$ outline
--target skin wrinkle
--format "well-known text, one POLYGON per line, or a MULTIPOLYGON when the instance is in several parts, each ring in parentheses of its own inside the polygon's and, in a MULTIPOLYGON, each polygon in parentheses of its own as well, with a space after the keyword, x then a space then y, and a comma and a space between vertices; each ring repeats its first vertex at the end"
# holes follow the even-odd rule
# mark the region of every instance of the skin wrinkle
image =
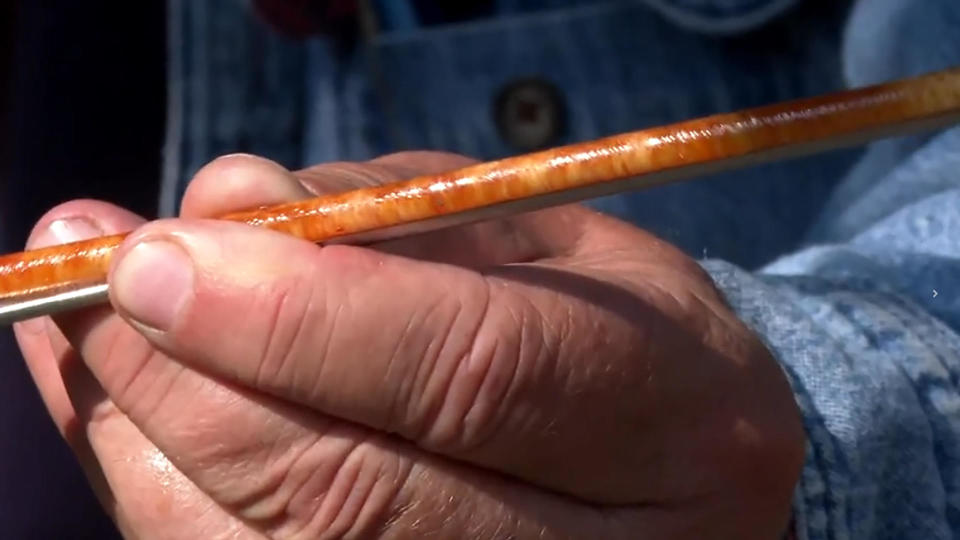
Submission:
POLYGON ((373 524, 383 517, 377 518, 389 509, 391 502, 396 496, 396 490, 399 483, 403 482, 403 476, 400 456, 392 455, 384 452, 383 457, 379 460, 368 489, 365 499, 370 500, 376 495, 379 487, 385 483, 389 484, 391 493, 384 502, 377 504, 380 508, 374 511, 369 511, 371 503, 361 505, 354 523, 353 529, 357 530, 356 536, 362 536, 363 530, 369 530, 373 524))
MULTIPOLYGON (((331 501, 331 494, 344 491, 341 484, 346 481, 349 486, 355 483, 361 472, 359 467, 348 467, 351 463, 351 457, 370 437, 365 437, 352 445, 350 449, 343 453, 334 469, 334 473, 320 499, 320 503, 315 512, 309 515, 300 530, 304 530, 317 520, 327 532, 336 525, 344 506, 348 499, 350 490, 346 490, 348 495, 340 500, 331 501), (349 472, 345 472, 348 468, 349 472)), ((273 531, 273 535, 279 534, 283 537, 297 537, 289 532, 282 530, 290 524, 285 522, 283 526, 273 531)), ((307 478, 302 485, 309 482, 312 476, 307 474, 307 478)), ((321 439, 318 443, 323 443, 321 439)))
MULTIPOLYGON (((349 506, 350 497, 359 492, 355 487, 351 487, 342 501, 336 503, 337 510, 332 513, 332 517, 327 517, 328 511, 324 512, 324 505, 330 492, 342 476, 342 471, 351 461, 351 457, 365 442, 361 441, 344 456, 323 496, 319 498, 319 503, 314 512, 308 514, 300 527, 279 536, 293 538, 308 538, 307 533, 311 529, 320 530, 329 535, 331 529, 335 527, 345 508, 349 506)), ((356 486, 363 471, 362 462, 352 467, 355 472, 349 482, 352 486, 356 486)), ((355 521, 355 518, 347 518, 347 525, 341 525, 341 529, 346 528, 346 532, 337 536, 347 537, 355 521)), ((301 487, 309 482, 314 473, 307 476, 301 487)), ((361 496, 368 497, 368 492, 361 496)))
MULTIPOLYGON (((346 531, 342 536, 351 537, 361 534, 364 529, 373 525, 363 524, 361 520, 367 512, 364 512, 369 504, 372 496, 375 492, 379 481, 382 480, 383 459, 388 456, 378 458, 377 468, 366 492, 359 496, 361 501, 353 506, 357 509, 353 516, 347 518, 346 531)), ((371 453, 377 454, 381 453, 381 446, 375 443, 379 436, 372 433, 363 439, 348 455, 345 464, 358 461, 354 466, 356 473, 350 485, 356 485, 360 477, 370 467, 364 467, 371 457, 371 453)), ((343 507, 348 506, 352 498, 356 496, 357 490, 351 487, 346 490, 347 494, 340 511, 331 523, 335 524, 342 514, 343 507)), ((378 515, 389 508, 391 497, 383 502, 382 510, 374 511, 373 515, 378 515)), ((395 459, 402 460, 406 458, 396 455, 395 459)), ((341 477, 338 470, 337 478, 341 477)), ((339 470, 343 470, 342 466, 339 470)))
MULTIPOLYGON (((270 481, 260 482, 261 485, 250 491, 250 493, 241 498, 239 498, 230 505, 237 506, 251 505, 255 504, 255 499, 263 496, 258 493, 263 491, 267 491, 273 488, 270 481), (251 499, 251 502, 245 502, 247 499, 251 499)), ((242 449, 231 453, 237 456, 241 456, 246 450, 242 449)), ((222 459, 210 459, 209 461, 213 464, 221 463, 222 459)), ((237 463, 244 462, 242 458, 227 460, 237 463)), ((203 466, 202 462, 198 464, 201 469, 211 467, 207 466, 203 466)), ((222 498, 226 492, 220 494, 222 503, 222 498)), ((215 490, 223 491, 223 488, 218 488, 215 490)), ((212 489, 208 484, 207 489, 212 489)))
MULTIPOLYGON (((523 318, 518 346, 518 357, 533 359, 528 363, 530 372, 535 374, 531 377, 521 377, 520 372, 522 367, 518 361, 508 382, 500 410, 510 410, 507 405, 511 400, 506 396, 524 394, 517 389, 518 385, 537 386, 536 381, 541 379, 536 374, 541 373, 546 365, 556 365, 562 357, 559 349, 556 355, 551 356, 544 354, 549 351, 543 346, 552 330, 554 337, 551 341, 558 343, 562 332, 557 332, 547 320, 542 309, 532 299, 526 299, 526 304, 529 309, 524 312, 532 314, 523 318), (536 338, 529 335, 535 332, 536 338), (534 382, 528 382, 520 383, 525 380, 534 382)), ((539 410, 533 410, 527 417, 525 422, 526 426, 520 430, 523 434, 539 431, 535 426, 539 419, 539 410)))
MULTIPOLYGON (((459 451, 460 455, 468 455, 473 452, 477 452, 484 448, 496 434, 496 422, 474 420, 478 413, 474 413, 480 404, 479 396, 491 379, 489 373, 500 351, 500 340, 493 340, 488 352, 483 355, 487 357, 484 370, 478 374, 480 381, 477 387, 477 396, 471 406, 466 408, 462 418, 463 426, 459 451)), ((473 363, 475 358, 480 357, 477 353, 471 352, 468 362, 473 363)), ((493 402, 498 402, 503 396, 502 392, 494 397, 493 402)), ((483 318, 489 317, 487 311, 485 311, 483 318)))
MULTIPOLYGON (((411 460, 405 467, 398 458, 396 462, 397 467, 392 482, 392 492, 382 505, 381 509, 368 517, 369 524, 367 528, 368 532, 376 531, 381 535, 389 531, 406 510, 408 506, 397 502, 405 491, 410 488, 410 479, 415 466, 415 461, 411 460)), ((362 536, 365 531, 361 530, 358 534, 362 536)))
MULTIPOLYGON (((328 325, 329 329, 320 344, 321 353, 314 357, 315 371, 312 379, 314 383, 305 394, 305 403, 316 403, 319 409, 324 402, 322 395, 322 387, 321 383, 324 379, 324 372, 328 365, 332 350, 337 327, 343 316, 343 311, 348 302, 338 302, 332 310, 330 304, 331 298, 335 298, 326 290, 323 295, 325 302, 324 316, 322 320, 329 320, 330 324, 317 324, 321 327, 328 325)), ((309 306, 316 305, 315 295, 308 303, 309 306)), ((312 294, 317 294, 311 286, 312 294)))
MULTIPOLYGON (((526 330, 525 318, 512 309, 510 302, 502 302, 516 323, 513 327, 518 329, 516 348, 518 360, 512 363, 510 374, 500 386, 504 389, 497 400, 498 405, 490 415, 491 420, 486 421, 490 426, 488 430, 489 435, 486 441, 493 440, 511 418, 511 412, 521 410, 511 405, 510 397, 515 390, 520 373, 522 353, 525 341, 524 337, 526 330)), ((499 357, 508 356, 508 352, 499 357)))
MULTIPOLYGON (((295 317, 295 329, 286 348, 287 352, 279 366, 291 365, 291 359, 304 354, 304 343, 308 344, 309 348, 313 349, 313 340, 309 337, 313 332, 318 317, 317 283, 312 280, 306 280, 306 293, 299 296, 302 300, 295 317)), ((298 378, 298 371, 308 377, 315 377, 314 381, 319 381, 326 362, 326 356, 318 357, 314 355, 310 355, 312 361, 303 363, 292 362, 291 373, 289 381, 295 389, 300 386, 295 384, 298 378), (296 368, 300 366, 300 371, 296 368)), ((312 403, 311 399, 315 390, 311 388, 304 397, 302 389, 299 396, 303 403, 312 403)), ((334 327, 341 314, 342 306, 338 306, 334 314, 334 327)), ((283 380, 282 373, 278 370, 277 381, 283 380)), ((298 285, 304 281, 297 281, 298 285)))
MULTIPOLYGON (((408 378, 401 378, 404 382, 398 385, 396 389, 392 394, 390 400, 390 404, 386 410, 386 416, 383 425, 383 429, 389 433, 401 433, 403 421, 396 416, 399 409, 399 402, 401 394, 405 395, 402 401, 409 403, 412 390, 412 384, 407 382, 408 378)), ((414 318, 410 316, 401 334, 398 344, 394 349, 384 371, 384 382, 392 380, 392 375, 396 365, 398 357, 403 348, 403 344, 410 334, 413 326, 414 318)))
MULTIPOLYGON (((317 430, 312 430, 310 434, 312 440, 308 440, 302 451, 292 456, 290 464, 279 466, 284 471, 277 484, 276 491, 279 492, 279 488, 285 484, 288 477, 297 468, 297 464, 308 456, 312 455, 311 452, 316 451, 324 445, 328 445, 329 441, 325 439, 331 431, 324 432, 317 430)), ((299 513, 292 510, 292 506, 298 492, 303 486, 318 478, 319 473, 329 474, 329 469, 325 467, 316 467, 290 494, 284 507, 286 515, 295 515, 299 513)), ((322 493, 313 498, 320 504, 323 499, 322 493)), ((319 512, 307 512, 307 516, 314 516, 319 512)), ((283 523, 279 523, 276 528, 282 527, 283 523)), ((272 461, 276 463, 280 459, 272 461)), ((277 521, 282 520, 278 516, 277 521)))
MULTIPOLYGON (((244 519, 255 524, 260 528, 265 528, 273 534, 287 526, 291 515, 290 504, 298 489, 308 482, 313 476, 307 475, 293 490, 289 496, 281 497, 280 494, 283 490, 296 466, 305 456, 323 440, 321 435, 311 435, 313 440, 306 444, 290 458, 290 463, 279 467, 275 480, 263 483, 258 489, 252 491, 244 497, 231 505, 244 519), (268 525, 277 522, 276 526, 268 525)), ((313 474, 318 474, 320 470, 316 470, 313 474)), ((267 475, 268 479, 274 475, 267 475)))
MULTIPOLYGON (((409 383, 404 383, 403 386, 409 389, 408 395, 416 393, 422 396, 424 394, 423 390, 418 382, 421 378, 421 374, 424 370, 424 366, 427 364, 426 357, 421 357, 420 361, 416 362, 413 370, 411 376, 403 378, 405 381, 409 380, 409 383)), ((409 436, 412 440, 421 441, 424 435, 423 433, 429 426, 428 422, 419 420, 409 425, 409 436)), ((420 417, 418 415, 409 410, 415 401, 407 397, 407 420, 420 417)), ((436 364, 437 358, 435 354, 430 363, 431 367, 436 364)))
MULTIPOLYGON (((403 398, 404 417, 400 420, 403 432, 413 440, 425 443, 442 412, 447 393, 442 388, 449 388, 455 375, 455 368, 446 383, 441 383, 441 392, 435 396, 429 392, 431 379, 429 374, 434 372, 433 368, 444 362, 445 352, 458 319, 463 312, 463 304, 458 299, 455 313, 448 318, 449 322, 442 328, 438 328, 436 334, 439 338, 439 345, 434 346, 438 341, 432 338, 427 341, 426 348, 417 355, 419 359, 412 378, 404 378, 411 383, 402 385, 409 390, 403 398), (424 409, 422 398, 426 398, 428 404, 435 401, 436 405, 427 405, 423 412, 416 411, 424 409), (426 379, 423 386, 418 389, 417 380, 426 379), (421 400, 413 398, 414 394, 420 396, 421 400), (431 354, 431 348, 437 352, 431 354), (426 370, 423 366, 430 366, 426 370), (422 372, 428 375, 421 376, 422 372)), ((416 311, 420 316, 420 323, 426 321, 445 304, 446 298, 441 298, 428 305, 425 309, 416 311)))
MULTIPOLYGON (((439 387, 435 397, 428 392, 432 379, 428 376, 424 391, 420 393, 421 396, 428 395, 437 404, 426 408, 426 416, 416 419, 414 431, 417 439, 421 444, 439 449, 444 447, 447 441, 455 437, 451 434, 445 436, 440 428, 441 419, 445 418, 446 404, 451 401, 450 396, 458 389, 458 380, 457 376, 463 369, 463 359, 469 353, 459 354, 446 354, 449 345, 464 311, 463 302, 458 300, 455 312, 449 319, 449 323, 436 333, 441 337, 439 346, 431 364, 435 366, 441 363, 445 364, 447 358, 456 359, 448 361, 454 366, 445 380, 437 383, 439 387)), ((417 416, 414 412, 409 412, 410 416, 417 416)), ((432 369, 427 373, 433 373, 432 369)), ((413 404, 408 403, 408 407, 413 404)))
MULTIPOLYGON (((289 451, 290 441, 286 439, 279 439, 274 439, 269 442, 270 446, 263 454, 265 455, 264 460, 265 463, 275 463, 282 460, 285 453, 289 451)), ((309 442, 307 446, 313 445, 317 441, 321 440, 327 430, 322 430, 318 427, 310 433, 314 437, 314 441, 309 442)))
POLYGON ((304 324, 304 314, 301 309, 301 315, 293 320, 296 320, 292 337, 285 340, 285 344, 281 347, 281 351, 287 351, 275 357, 281 358, 280 362, 270 362, 271 358, 275 358, 273 353, 278 344, 278 326, 285 312, 284 306, 291 300, 290 287, 278 287, 279 298, 273 301, 274 307, 267 319, 266 338, 259 354, 260 359, 254 372, 253 380, 255 388, 263 388, 273 386, 267 382, 271 380, 278 382, 281 380, 280 374, 287 363, 284 359, 288 358, 294 342, 292 338, 299 334, 304 324), (273 363, 277 364, 270 380, 266 378, 266 367, 273 363))
MULTIPOLYGON (((440 342, 435 354, 425 355, 416 363, 410 388, 415 390, 415 394, 421 396, 421 400, 408 399, 407 408, 408 422, 412 421, 408 430, 409 438, 418 442, 422 445, 431 446, 437 444, 433 439, 433 431, 442 416, 445 402, 458 367, 456 364, 447 368, 446 379, 436 383, 440 389, 431 393, 431 383, 437 379, 430 376, 437 371, 437 366, 446 367, 444 352, 452 336, 456 320, 463 312, 463 307, 460 303, 455 317, 451 317, 449 323, 436 334, 440 336, 440 342), (422 412, 417 412, 418 407, 422 412)), ((443 304, 442 300, 431 306, 431 310, 443 304)))
MULTIPOLYGON (((329 474, 324 468, 315 467, 312 471, 305 475, 302 481, 291 491, 287 504, 287 515, 303 515, 298 521, 302 522, 300 529, 295 529, 290 535, 295 537, 304 535, 307 530, 312 528, 316 529, 326 497, 334 479, 326 480, 327 489, 312 495, 308 492, 304 492, 323 474, 329 474), (298 510, 293 507, 301 494, 305 495, 312 504, 305 504, 303 509, 298 510)), ((314 449, 324 442, 321 436, 308 451, 314 449)), ((341 465, 335 468, 338 470, 349 460, 349 453, 341 461, 341 465)), ((297 462, 290 465, 290 471, 295 470, 297 462)))
MULTIPOLYGON (((445 436, 434 434, 428 435, 431 441, 429 445, 439 450, 446 448, 452 452, 468 452, 474 446, 470 438, 469 427, 463 422, 477 405, 478 396, 493 366, 498 345, 495 340, 489 354, 480 354, 477 350, 477 339, 482 333, 484 328, 489 322, 490 308, 493 301, 489 288, 485 286, 477 289, 483 291, 482 306, 479 310, 476 322, 472 323, 469 332, 463 332, 465 346, 463 352, 455 354, 457 367, 453 374, 441 403, 446 402, 448 397, 459 388, 463 390, 463 377, 467 377, 468 381, 475 380, 480 381, 468 386, 472 395, 467 401, 468 405, 461 408, 456 424, 460 429, 445 436), (482 368, 477 371, 478 359, 484 357, 488 360, 482 363, 482 368)), ((448 336, 458 326, 454 320, 447 332, 448 336)), ((462 302, 457 312, 457 317, 461 316, 463 309, 462 302)), ((441 350, 447 349, 445 345, 441 350)), ((445 343, 449 340, 447 336, 445 343)))
POLYGON ((464 407, 458 407, 460 412, 455 423, 457 427, 446 439, 454 442, 446 444, 446 452, 455 455, 467 455, 483 446, 484 440, 478 434, 485 431, 491 436, 495 434, 495 429, 484 429, 490 422, 489 416, 477 412, 482 400, 483 391, 487 384, 496 379, 495 375, 498 371, 497 362, 501 348, 497 340, 493 340, 488 354, 482 355, 487 358, 480 372, 470 372, 470 366, 474 364, 474 359, 482 357, 471 353, 465 356, 461 362, 457 373, 475 382, 469 384, 469 391, 472 397, 465 401, 469 404, 464 407))

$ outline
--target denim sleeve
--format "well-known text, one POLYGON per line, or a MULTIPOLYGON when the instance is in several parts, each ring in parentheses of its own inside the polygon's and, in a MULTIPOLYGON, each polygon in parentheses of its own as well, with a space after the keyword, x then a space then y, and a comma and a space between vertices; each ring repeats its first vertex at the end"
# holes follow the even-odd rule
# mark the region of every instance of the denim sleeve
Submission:
MULTIPOLYGON (((849 243, 815 247, 780 260, 753 274, 721 261, 703 261, 736 313, 764 339, 788 376, 804 419, 807 436, 806 462, 795 497, 794 514, 799 539, 949 539, 960 530, 960 335, 960 188, 936 193, 905 207, 871 227, 849 243)), ((960 143, 960 132, 951 139, 960 143)))
MULTIPOLYGON (((960 534, 960 228, 960 127, 936 134, 885 141, 868 150, 840 185, 815 228, 808 247, 751 273, 723 261, 703 261, 733 309, 762 337, 787 374, 804 418, 807 435, 806 463, 793 501, 797 535, 800 539, 949 539, 960 534)), ((845 60, 850 84, 862 84, 960 64, 960 1, 864 0, 856 6, 849 27, 845 60)))

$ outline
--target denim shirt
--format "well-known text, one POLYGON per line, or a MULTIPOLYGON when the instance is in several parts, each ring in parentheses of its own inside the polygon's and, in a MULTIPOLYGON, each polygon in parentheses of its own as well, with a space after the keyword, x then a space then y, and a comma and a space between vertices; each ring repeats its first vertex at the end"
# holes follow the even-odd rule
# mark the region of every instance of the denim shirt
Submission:
MULTIPOLYGON (((858 2, 797 2, 773 0, 498 1, 497 17, 441 26, 422 27, 403 2, 380 2, 380 26, 351 49, 324 38, 293 40, 272 31, 238 0, 170 0, 170 103, 161 214, 173 214, 191 174, 217 155, 239 151, 258 153, 294 168, 331 160, 360 160, 403 149, 439 149, 490 159, 518 152, 497 131, 495 97, 513 82, 535 77, 557 87, 565 125, 555 143, 572 142, 723 111, 888 80, 960 64, 960 3, 955 0, 862 0, 858 2)), ((737 314, 766 342, 790 380, 808 434, 807 459, 794 501, 795 532, 799 539, 953 538, 960 526, 960 128, 796 160, 589 202, 594 206, 646 228, 683 248, 708 270, 737 314)))
MULTIPOLYGON (((171 100, 165 186, 160 212, 173 215, 187 180, 211 158, 239 150, 267 156, 292 167, 336 160, 361 160, 403 149, 448 150, 487 160, 519 152, 499 135, 495 120, 495 97, 513 82, 537 77, 559 87, 565 112, 565 128, 554 144, 585 140, 704 115, 835 90, 843 86, 839 49, 847 2, 800 8, 749 35, 720 36, 685 29, 639 1, 519 0, 498 2, 503 13, 495 18, 438 27, 417 28, 395 13, 402 2, 390 2, 396 19, 349 54, 323 38, 298 42, 284 38, 259 21, 255 13, 235 0, 217 0, 200 3, 172 1, 171 100)), ((794 248, 843 172, 859 152, 849 151, 763 167, 643 193, 593 202, 597 207, 642 225, 697 256, 715 256, 752 268, 794 248), (675 219, 694 212, 698 219, 675 219)), ((744 19, 757 19, 760 1, 697 2, 686 0, 675 6, 703 6, 683 13, 722 17, 714 12, 725 6, 723 21, 733 20, 738 6, 744 19)))

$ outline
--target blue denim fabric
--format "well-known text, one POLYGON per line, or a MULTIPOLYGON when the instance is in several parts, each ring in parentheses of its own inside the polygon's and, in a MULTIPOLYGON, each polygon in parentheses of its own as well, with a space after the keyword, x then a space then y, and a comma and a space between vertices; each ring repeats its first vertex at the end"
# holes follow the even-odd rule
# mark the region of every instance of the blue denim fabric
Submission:
MULTIPOLYGON (((471 23, 379 34, 353 55, 344 55, 324 39, 298 44, 276 36, 231 0, 215 0, 199 4, 179 0, 172 3, 174 104, 168 152, 168 178, 162 213, 173 214, 187 179, 206 162, 220 154, 244 150, 265 155, 292 167, 340 159, 365 159, 400 149, 440 148, 487 160, 515 153, 497 134, 492 112, 494 95, 507 83, 526 76, 543 76, 561 88, 569 115, 562 144, 709 114, 834 90, 844 86, 839 58, 841 30, 847 3, 803 8, 748 37, 718 38, 684 30, 639 1, 601 2, 566 0, 547 10, 543 1, 506 2, 516 14, 471 23), (253 63, 247 59, 258 46, 262 51, 253 63)), ((597 207, 648 228, 695 256, 713 255, 753 268, 795 248, 833 187, 859 151, 840 152, 593 202, 597 207)))
MULTIPOLYGON (((960 127, 938 133, 874 144, 839 186, 810 235, 815 245, 779 260, 752 274, 721 261, 704 262, 740 316, 760 332, 787 370, 804 413, 809 438, 808 459, 795 503, 800 538, 887 538, 911 539, 955 538, 960 531, 960 275, 960 127)), ((851 15, 844 45, 844 70, 850 83, 856 85, 960 65, 960 4, 954 1, 862 0, 851 15)))
MULTIPOLYGON (((532 74, 547 77, 563 90, 570 116, 565 141, 579 140, 705 114, 874 82, 960 64, 960 3, 955 0, 860 0, 848 14, 846 3, 715 0, 663 0, 607 2, 503 2, 502 18, 438 28, 420 28, 407 17, 348 55, 321 39, 298 44, 273 35, 235 2, 172 0, 172 97, 164 213, 173 213, 187 179, 208 159, 232 151, 258 152, 294 167, 336 159, 364 159, 403 148, 444 149, 492 159, 512 152, 497 135, 490 113, 492 95, 506 82, 532 74)), ((650 229, 699 257, 737 312, 767 343, 791 380, 808 432, 807 461, 794 505, 799 539, 951 538, 960 532, 960 280, 960 130, 880 142, 866 150, 833 153, 590 203, 650 229)))

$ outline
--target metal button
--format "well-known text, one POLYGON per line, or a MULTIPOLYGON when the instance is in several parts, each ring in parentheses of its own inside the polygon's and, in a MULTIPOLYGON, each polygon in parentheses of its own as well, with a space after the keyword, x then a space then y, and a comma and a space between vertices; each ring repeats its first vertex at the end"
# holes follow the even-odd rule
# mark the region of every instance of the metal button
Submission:
POLYGON ((496 98, 494 112, 497 127, 501 135, 507 143, 522 151, 541 149, 555 143, 563 132, 565 111, 562 96, 558 88, 552 84, 541 79, 525 79, 510 83, 502 89, 496 98))

